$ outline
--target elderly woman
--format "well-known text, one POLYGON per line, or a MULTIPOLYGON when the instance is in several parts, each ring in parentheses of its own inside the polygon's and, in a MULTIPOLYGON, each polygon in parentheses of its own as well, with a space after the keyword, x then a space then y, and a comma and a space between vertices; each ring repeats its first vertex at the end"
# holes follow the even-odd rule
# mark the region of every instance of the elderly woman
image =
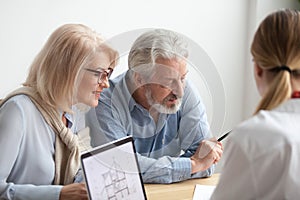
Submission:
POLYGON ((95 107, 98 103, 98 99, 103 88, 109 87, 108 79, 112 72, 118 58, 118 53, 105 43, 103 38, 86 26, 79 24, 65 24, 54 31, 31 65, 28 77, 22 87, 9 94, 0 104, 0 199, 28 199, 32 200, 49 199, 88 199, 85 183, 74 183, 80 167, 78 139, 76 134, 78 130, 74 109, 82 106, 95 107))

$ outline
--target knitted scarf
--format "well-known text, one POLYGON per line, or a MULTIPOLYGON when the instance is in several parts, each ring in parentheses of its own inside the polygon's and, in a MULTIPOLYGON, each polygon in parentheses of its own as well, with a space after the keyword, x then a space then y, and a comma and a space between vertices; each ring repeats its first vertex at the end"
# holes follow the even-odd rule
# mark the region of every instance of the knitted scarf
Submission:
POLYGON ((55 144, 55 172, 54 185, 64 185, 72 183, 76 174, 80 166, 80 153, 78 145, 78 140, 77 135, 73 134, 71 130, 64 125, 62 121, 58 111, 52 107, 44 103, 40 96, 34 89, 30 87, 24 86, 14 91, 7 96, 0 102, 0 107, 10 98, 17 95, 23 94, 28 96, 35 105, 42 115, 47 123, 54 131, 56 135, 55 144))

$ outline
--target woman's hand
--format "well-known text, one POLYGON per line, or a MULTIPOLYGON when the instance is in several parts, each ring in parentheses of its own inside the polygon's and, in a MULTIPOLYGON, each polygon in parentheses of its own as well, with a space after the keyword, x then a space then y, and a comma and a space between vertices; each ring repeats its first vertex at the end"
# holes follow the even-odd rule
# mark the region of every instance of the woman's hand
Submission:
POLYGON ((87 190, 85 184, 86 183, 72 183, 74 184, 65 185, 62 189, 60 193, 60 200, 88 200, 87 190))

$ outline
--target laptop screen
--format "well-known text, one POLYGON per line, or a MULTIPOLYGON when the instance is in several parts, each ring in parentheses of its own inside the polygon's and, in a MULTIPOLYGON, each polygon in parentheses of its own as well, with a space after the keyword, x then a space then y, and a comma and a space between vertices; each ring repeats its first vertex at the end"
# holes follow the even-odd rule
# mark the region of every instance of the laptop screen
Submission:
POLYGON ((147 199, 146 196, 136 156, 132 137, 130 136, 102 145, 86 152, 81 155, 81 162, 88 191, 90 200, 120 200, 125 199, 130 200, 137 199, 142 200, 147 199))

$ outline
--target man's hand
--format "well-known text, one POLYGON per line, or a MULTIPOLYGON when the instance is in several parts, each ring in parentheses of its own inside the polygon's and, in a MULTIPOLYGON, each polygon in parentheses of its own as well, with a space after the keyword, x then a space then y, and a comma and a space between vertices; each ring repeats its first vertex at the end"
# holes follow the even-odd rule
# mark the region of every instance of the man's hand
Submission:
POLYGON ((217 163, 220 159, 223 153, 223 147, 221 142, 218 142, 216 138, 212 138, 208 140, 203 140, 200 144, 195 153, 191 158, 192 166, 192 173, 194 173, 208 169, 211 165, 217 163))

